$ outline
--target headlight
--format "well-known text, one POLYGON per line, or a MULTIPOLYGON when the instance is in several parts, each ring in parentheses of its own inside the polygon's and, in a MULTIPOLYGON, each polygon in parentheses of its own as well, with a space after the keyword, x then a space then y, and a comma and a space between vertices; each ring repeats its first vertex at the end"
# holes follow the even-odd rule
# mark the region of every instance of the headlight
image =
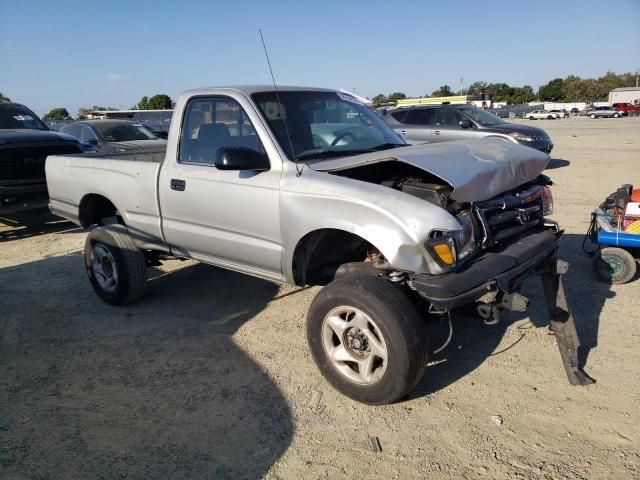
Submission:
POLYGON ((455 231, 439 231, 433 232, 432 237, 425 242, 425 246, 436 262, 445 270, 451 270, 461 261, 476 250, 476 245, 472 218, 470 212, 464 212, 456 217, 462 228, 455 231))
POLYGON ((509 133, 509 137, 510 136, 516 140, 519 141, 531 142, 535 139, 531 137, 521 133, 515 132, 511 133, 509 133))

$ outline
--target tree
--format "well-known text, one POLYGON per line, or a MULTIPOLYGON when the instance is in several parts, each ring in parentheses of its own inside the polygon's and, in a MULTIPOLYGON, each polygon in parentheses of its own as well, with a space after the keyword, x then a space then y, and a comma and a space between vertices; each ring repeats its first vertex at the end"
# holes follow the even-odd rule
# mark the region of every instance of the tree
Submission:
POLYGON ((454 95, 454 93, 448 85, 443 85, 437 90, 433 92, 431 96, 433 97, 452 96, 454 95))
POLYGON ((7 97, 2 94, 2 92, 0 92, 0 101, 10 101, 10 98, 7 97))
POLYGON ((386 103, 389 101, 387 97, 386 96, 382 94, 379 94, 374 97, 371 100, 374 105, 375 106, 386 103))
POLYGON ((55 108, 50 111, 41 118, 46 121, 59 120, 67 120, 72 119, 66 108, 58 107, 60 108, 55 108))
POLYGON ((562 89, 564 80, 560 78, 556 78, 547 83, 547 84, 540 87, 539 92, 540 99, 544 101, 560 101, 563 97, 563 93, 562 89))
POLYGON ((403 99, 407 98, 405 94, 400 92, 394 92, 388 96, 388 102, 392 102, 394 103, 401 99, 403 99))
POLYGON ((168 95, 164 94, 156 94, 150 98, 143 96, 142 98, 134 108, 140 110, 167 109, 173 109, 174 103, 168 95))

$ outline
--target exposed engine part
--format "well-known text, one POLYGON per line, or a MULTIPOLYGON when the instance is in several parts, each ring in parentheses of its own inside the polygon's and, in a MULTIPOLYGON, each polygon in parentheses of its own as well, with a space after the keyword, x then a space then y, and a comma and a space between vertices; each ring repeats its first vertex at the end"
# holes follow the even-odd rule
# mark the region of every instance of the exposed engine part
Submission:
POLYGON ((500 321, 500 308, 496 306, 490 305, 481 304, 476 307, 478 315, 481 317, 486 325, 497 325, 500 321))
POLYGON ((406 280, 406 272, 393 271, 388 274, 389 280, 393 283, 398 283, 403 281, 406 280))
POLYGON ((451 188, 445 185, 430 183, 424 183, 419 179, 404 179, 399 184, 399 189, 403 192, 422 199, 446 209, 452 191, 451 188))

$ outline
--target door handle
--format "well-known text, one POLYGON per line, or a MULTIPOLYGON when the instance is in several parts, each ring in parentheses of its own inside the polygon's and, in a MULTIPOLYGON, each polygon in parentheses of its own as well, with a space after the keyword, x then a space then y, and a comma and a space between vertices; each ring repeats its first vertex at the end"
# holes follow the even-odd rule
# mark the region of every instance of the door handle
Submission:
POLYGON ((440 135, 440 131, 439 130, 435 130, 434 133, 436 135, 440 135))
POLYGON ((401 130, 398 132, 402 135, 406 135, 408 133, 407 130, 401 130))
POLYGON ((184 180, 176 179, 171 179, 170 184, 170 188, 173 190, 180 191, 184 191, 186 186, 186 182, 184 180))

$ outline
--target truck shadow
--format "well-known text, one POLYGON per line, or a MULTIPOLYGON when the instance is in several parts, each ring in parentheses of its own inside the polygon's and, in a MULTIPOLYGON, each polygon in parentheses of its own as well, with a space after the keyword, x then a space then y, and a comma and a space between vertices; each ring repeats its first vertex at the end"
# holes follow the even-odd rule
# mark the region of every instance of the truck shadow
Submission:
POLYGON ((60 232, 67 230, 76 228, 76 226, 67 220, 55 216, 47 210, 37 210, 0 215, 0 243, 33 237, 44 234, 60 232))
POLYGON ((191 265, 149 281, 148 296, 127 307, 111 307, 99 301, 86 280, 81 255, 73 254, 0 269, 0 418, 0 476, 14 474, 26 478, 238 478, 261 478, 290 445, 293 433, 291 413, 285 398, 256 362, 247 356, 231 339, 239 327, 256 316, 279 292, 276 284, 202 265, 191 265))
MULTIPOLYGON (((529 309, 526 313, 504 312, 498 325, 488 326, 478 317, 472 316, 467 312, 457 312, 452 315, 455 329, 452 342, 444 351, 432 357, 433 366, 428 367, 424 378, 411 394, 410 399, 437 392, 476 369, 490 356, 501 355, 510 355, 531 328, 548 328, 549 322, 541 280, 537 278, 526 280, 522 293, 530 299, 529 309), (506 331, 517 327, 520 333, 507 345, 499 347, 506 331), (530 321, 522 323, 526 318, 530 321)), ((598 332, 601 313, 606 301, 615 296, 609 285, 599 282, 594 275, 591 260, 581 249, 583 235, 567 234, 563 239, 559 256, 570 263, 570 269, 564 279, 564 286, 568 302, 573 314, 581 344, 578 354, 580 364, 589 374, 588 363, 589 352, 598 345, 598 332)), ((541 359, 551 355, 560 356, 558 349, 555 345, 548 351, 540 352, 541 359)), ((558 380, 567 382, 562 363, 558 361, 558 380)))

